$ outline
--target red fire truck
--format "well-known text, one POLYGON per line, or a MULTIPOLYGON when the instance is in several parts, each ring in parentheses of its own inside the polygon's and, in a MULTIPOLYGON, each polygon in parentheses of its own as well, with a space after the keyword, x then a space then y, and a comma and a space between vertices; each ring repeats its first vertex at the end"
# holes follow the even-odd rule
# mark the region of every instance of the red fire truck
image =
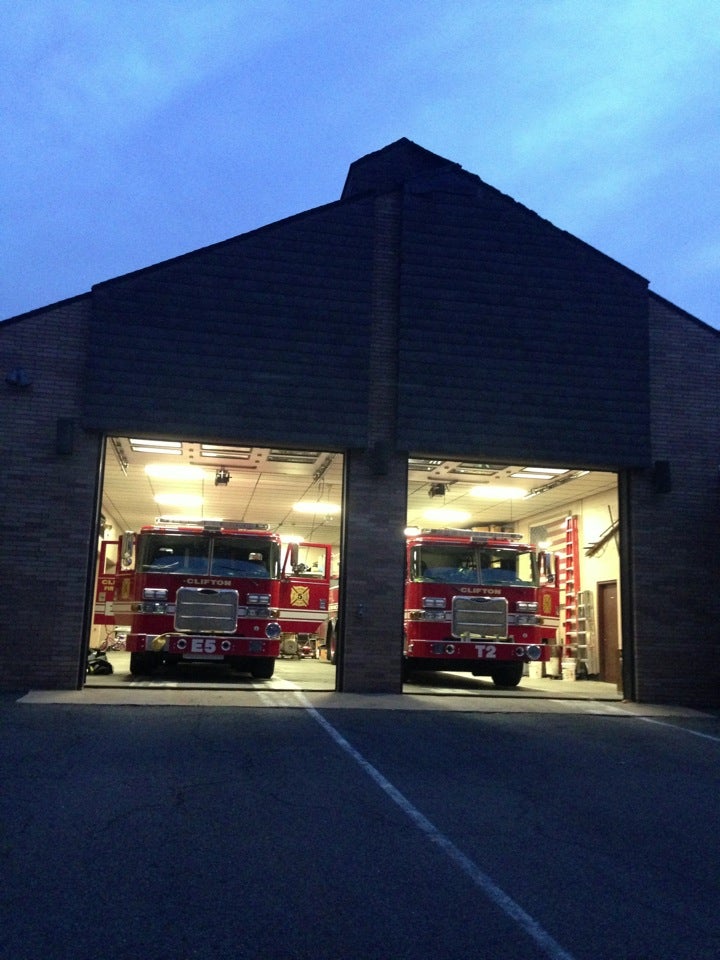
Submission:
POLYGON ((280 606, 279 617, 282 627, 281 656, 302 658, 306 657, 319 658, 321 645, 327 629, 328 617, 332 615, 331 584, 330 578, 332 551, 330 545, 305 542, 288 544, 283 557, 280 585, 280 606))
POLYGON ((272 676, 284 632, 306 632, 311 624, 312 603, 319 607, 314 617, 319 621, 327 617, 328 559, 322 575, 301 570, 296 558, 302 545, 291 545, 281 569, 281 539, 263 524, 206 521, 198 524, 146 526, 137 533, 125 534, 120 543, 121 568, 115 579, 113 609, 116 630, 126 632, 126 649, 130 651, 130 672, 135 675, 150 674, 162 664, 173 664, 182 661, 225 660, 238 670, 249 671, 254 678, 268 679, 272 676))
POLYGON ((524 663, 549 660, 551 645, 556 642, 559 619, 559 596, 557 568, 549 554, 523 542, 520 534, 443 529, 423 531, 407 537, 407 572, 405 589, 404 642, 404 669, 406 679, 413 670, 441 670, 471 672, 475 676, 489 676, 498 687, 515 687, 521 680, 524 663))

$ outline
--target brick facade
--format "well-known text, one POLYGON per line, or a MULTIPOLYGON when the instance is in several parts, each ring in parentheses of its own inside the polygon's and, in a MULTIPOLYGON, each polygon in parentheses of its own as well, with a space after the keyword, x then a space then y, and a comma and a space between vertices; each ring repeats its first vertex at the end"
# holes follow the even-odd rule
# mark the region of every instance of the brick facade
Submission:
POLYGON ((3 465, 0 521, 0 686, 8 690, 26 687, 69 688, 77 687, 85 635, 86 595, 91 552, 96 544, 94 515, 100 458, 100 438, 81 429, 81 400, 90 313, 89 297, 80 297, 0 325, 0 369, 4 378, 0 391, 1 452, 3 465), (7 375, 21 371, 28 385, 8 383, 7 375))
POLYGON ((372 273, 372 310, 368 404, 368 448, 363 451, 350 451, 346 464, 344 545, 341 593, 346 599, 340 627, 342 640, 337 682, 338 689, 350 692, 401 692, 401 668, 403 609, 404 530, 406 516, 407 454, 396 451, 398 337, 397 333, 400 272, 401 194, 395 192, 382 195, 375 200, 375 238, 372 273))
POLYGON ((720 433, 718 417, 720 402, 720 335, 659 297, 650 296, 652 388, 651 392, 653 460, 663 467, 631 473, 630 483, 628 552, 632 582, 633 618, 631 642, 634 646, 635 695, 640 701, 720 705, 720 604, 718 548, 720 541, 720 433), (668 469, 670 490, 661 475, 668 469))

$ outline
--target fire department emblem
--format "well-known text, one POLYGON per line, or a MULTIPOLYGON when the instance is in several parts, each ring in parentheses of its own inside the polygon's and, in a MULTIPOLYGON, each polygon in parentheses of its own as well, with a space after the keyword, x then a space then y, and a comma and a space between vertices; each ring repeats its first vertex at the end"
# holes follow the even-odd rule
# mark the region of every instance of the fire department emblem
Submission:
POLYGON ((552 597, 548 594, 544 594, 542 598, 542 613, 548 615, 552 613, 552 597))
POLYGON ((305 586, 292 586, 291 591, 290 602, 292 606, 301 607, 307 607, 309 604, 309 587, 305 586))

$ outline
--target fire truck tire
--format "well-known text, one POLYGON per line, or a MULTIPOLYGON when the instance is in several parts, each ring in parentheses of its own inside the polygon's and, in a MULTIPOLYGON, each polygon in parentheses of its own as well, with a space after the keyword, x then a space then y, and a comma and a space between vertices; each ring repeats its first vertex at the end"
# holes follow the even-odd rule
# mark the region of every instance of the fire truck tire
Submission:
POLYGON ((148 675, 154 672, 160 664, 161 660, 160 656, 154 652, 133 652, 130 656, 130 673, 133 675, 148 675))
POLYGON ((258 658, 252 663, 250 672, 254 679, 269 679, 273 676, 275 664, 274 658, 270 657, 264 657, 262 658, 258 658))
POLYGON ((523 674, 523 662, 505 663, 495 666, 491 675, 494 685, 498 687, 514 687, 519 684, 523 674))

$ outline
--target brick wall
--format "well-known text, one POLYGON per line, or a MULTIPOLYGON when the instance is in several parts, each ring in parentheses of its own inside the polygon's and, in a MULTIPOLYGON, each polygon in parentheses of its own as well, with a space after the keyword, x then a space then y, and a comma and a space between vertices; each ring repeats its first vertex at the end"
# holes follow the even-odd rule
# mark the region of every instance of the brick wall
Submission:
POLYGON ((83 638, 88 561, 94 541, 93 519, 100 439, 79 428, 81 388, 88 331, 89 298, 79 298, 0 324, 0 451, 3 467, 0 507, 0 688, 10 690, 37 688, 76 688, 83 638), (30 382, 25 386, 6 382, 11 371, 22 371, 30 382), (58 420, 70 446, 69 452, 58 453, 58 420))
POLYGON ((401 654, 403 613, 404 528, 406 520, 407 454, 395 451, 397 408, 397 334, 400 263, 400 199, 396 193, 377 197, 374 210, 375 240, 372 265, 369 393, 368 398, 368 449, 350 451, 347 457, 344 508, 344 545, 341 593, 343 606, 341 612, 342 649, 337 678, 338 689, 348 692, 399 692, 401 688, 401 654))
POLYGON ((720 706, 720 589, 718 585, 720 518, 720 334, 658 297, 650 297, 653 460, 669 464, 671 490, 662 493, 652 470, 634 472, 630 479, 630 550, 637 699, 649 702, 670 702, 702 706, 720 706))

